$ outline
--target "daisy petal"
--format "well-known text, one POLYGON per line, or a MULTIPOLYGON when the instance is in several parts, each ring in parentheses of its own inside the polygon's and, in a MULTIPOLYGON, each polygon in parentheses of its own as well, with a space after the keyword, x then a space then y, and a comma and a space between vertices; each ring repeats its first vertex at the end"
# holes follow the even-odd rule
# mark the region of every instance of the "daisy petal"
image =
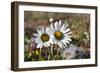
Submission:
POLYGON ((38 44, 37 47, 38 48, 42 48, 42 44, 38 44))
POLYGON ((38 37, 38 34, 33 34, 33 36, 38 37))
POLYGON ((57 29, 59 30, 60 29, 62 24, 61 25, 61 20, 59 20, 59 23, 57 29))
POLYGON ((62 42, 58 42, 58 44, 62 49, 63 47, 63 46, 62 42))
POLYGON ((43 26, 41 29, 42 33, 45 33, 45 30, 43 26))
POLYGON ((66 25, 64 24, 62 24, 62 28, 61 26, 60 31, 64 32, 66 28, 66 25))
POLYGON ((58 30, 57 25, 58 27, 58 22, 55 22, 54 24, 56 31, 58 30))
POLYGON ((65 30, 64 33, 66 33, 70 31, 70 28, 69 28, 65 30))

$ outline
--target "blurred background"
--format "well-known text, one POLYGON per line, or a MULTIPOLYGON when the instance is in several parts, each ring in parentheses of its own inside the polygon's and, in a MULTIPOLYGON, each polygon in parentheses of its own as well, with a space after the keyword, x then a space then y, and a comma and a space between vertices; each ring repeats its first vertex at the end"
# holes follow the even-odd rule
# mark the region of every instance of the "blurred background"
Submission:
MULTIPOLYGON (((24 23, 25 35, 24 33, 25 37, 25 46, 29 45, 31 38, 36 31, 36 29, 37 29, 42 26, 46 27, 50 25, 49 19, 52 18, 54 19, 54 21, 62 20, 63 23, 68 24, 68 26, 71 30, 72 34, 71 33, 72 37, 72 41, 71 44, 72 44, 78 48, 80 50, 75 53, 79 53, 81 51, 83 55, 81 56, 83 57, 74 57, 77 58, 90 58, 90 15, 88 14, 72 13, 62 13, 46 12, 39 12, 25 11, 24 14, 24 23)), ((26 54, 25 59, 27 61, 32 59, 28 59, 26 58, 31 58, 32 50, 33 49, 28 48, 27 52, 28 51, 27 53, 25 48, 25 56, 26 54)))

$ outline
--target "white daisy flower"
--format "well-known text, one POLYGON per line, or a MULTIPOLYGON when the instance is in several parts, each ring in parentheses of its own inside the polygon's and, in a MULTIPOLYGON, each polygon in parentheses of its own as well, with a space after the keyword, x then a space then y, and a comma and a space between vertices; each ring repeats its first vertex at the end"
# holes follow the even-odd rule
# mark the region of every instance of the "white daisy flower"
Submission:
POLYGON ((32 35, 36 37, 34 38, 33 39, 37 45, 37 48, 47 47, 50 46, 51 41, 49 32, 50 30, 47 26, 47 28, 42 27, 42 28, 37 30, 37 34, 34 34, 32 35))
POLYGON ((53 44, 58 44, 60 46, 58 47, 64 48, 68 45, 66 44, 69 44, 71 40, 71 36, 70 33, 71 35, 70 28, 68 28, 68 24, 62 24, 60 19, 58 22, 57 20, 54 24, 52 23, 51 22, 50 28, 51 28, 50 32, 49 32, 52 38, 53 42, 53 44))

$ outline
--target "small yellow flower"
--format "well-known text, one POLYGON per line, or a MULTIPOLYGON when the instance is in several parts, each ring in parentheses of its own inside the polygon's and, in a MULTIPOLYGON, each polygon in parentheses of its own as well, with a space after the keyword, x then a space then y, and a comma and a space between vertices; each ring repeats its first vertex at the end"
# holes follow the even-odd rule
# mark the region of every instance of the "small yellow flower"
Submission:
POLYGON ((36 55, 40 55, 39 54, 38 50, 35 51, 36 55))

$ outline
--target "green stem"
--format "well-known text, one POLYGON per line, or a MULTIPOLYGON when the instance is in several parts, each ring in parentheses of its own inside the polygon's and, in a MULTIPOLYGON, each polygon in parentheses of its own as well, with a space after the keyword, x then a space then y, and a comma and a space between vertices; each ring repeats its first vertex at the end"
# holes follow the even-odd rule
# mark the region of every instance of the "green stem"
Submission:
POLYGON ((51 45, 51 54, 53 58, 53 45, 51 45))
POLYGON ((57 56, 59 53, 59 47, 57 50, 57 56))
POLYGON ((41 60, 41 47, 40 49, 39 60, 41 60))
POLYGON ((59 52, 59 47, 57 50, 57 59, 60 59, 58 58, 59 52))
POLYGON ((64 58, 62 54, 63 52, 63 50, 61 50, 62 61, 63 59, 64 61, 64 58))
POLYGON ((49 52, 48 59, 49 60, 50 60, 51 54, 51 50, 50 52, 51 48, 48 48, 48 54, 49 52))

